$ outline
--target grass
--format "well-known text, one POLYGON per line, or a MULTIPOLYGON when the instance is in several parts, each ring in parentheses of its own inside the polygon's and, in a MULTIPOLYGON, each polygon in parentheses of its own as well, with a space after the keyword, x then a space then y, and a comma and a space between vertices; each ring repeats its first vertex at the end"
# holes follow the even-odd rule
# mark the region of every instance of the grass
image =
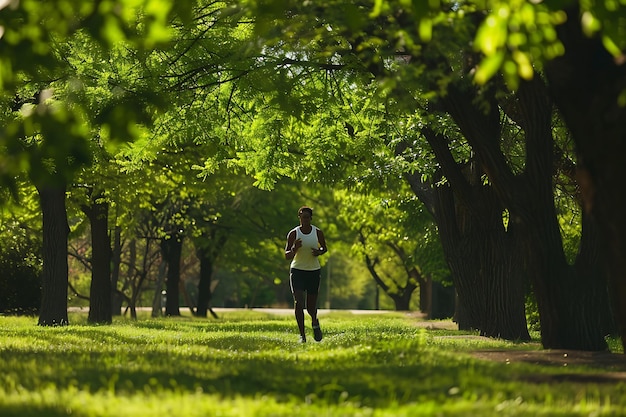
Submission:
POLYGON ((187 317, 158 319, 142 318, 135 322, 119 318, 111 326, 93 326, 86 323, 84 314, 71 314, 71 326, 55 328, 38 327, 34 318, 0 317, 0 416, 193 416, 438 416, 442 415, 507 416, 626 415, 626 379, 604 382, 583 382, 567 375, 606 371, 587 366, 552 367, 521 363, 503 363, 476 359, 470 352, 480 349, 538 350, 538 343, 521 344, 473 337, 457 337, 463 333, 447 330, 427 330, 416 325, 415 319, 402 314, 360 315, 333 313, 321 317, 325 338, 321 343, 298 344, 294 318, 251 311, 223 313, 219 321, 187 317), (541 376, 566 376, 562 378, 545 378, 541 376))

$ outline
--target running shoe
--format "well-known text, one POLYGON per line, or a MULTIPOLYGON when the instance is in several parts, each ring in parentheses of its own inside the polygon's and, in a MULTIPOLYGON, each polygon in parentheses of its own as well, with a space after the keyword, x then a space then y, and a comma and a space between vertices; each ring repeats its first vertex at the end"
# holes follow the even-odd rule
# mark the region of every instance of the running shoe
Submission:
POLYGON ((314 334, 314 340, 318 342, 322 340, 323 336, 319 323, 316 325, 312 326, 314 334))

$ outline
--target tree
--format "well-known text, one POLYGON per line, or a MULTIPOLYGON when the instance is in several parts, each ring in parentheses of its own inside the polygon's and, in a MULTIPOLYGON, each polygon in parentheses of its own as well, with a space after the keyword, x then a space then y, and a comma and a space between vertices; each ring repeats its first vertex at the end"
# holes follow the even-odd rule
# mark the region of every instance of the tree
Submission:
MULTIPOLYGON (((493 65, 475 66, 481 60, 470 48, 473 38, 492 39, 478 29, 483 22, 488 25, 491 21, 458 5, 408 5, 402 8, 388 2, 380 2, 371 10, 370 19, 351 19, 335 12, 343 7, 358 9, 359 5, 328 4, 324 6, 289 4, 289 17, 278 26, 282 31, 298 33, 297 40, 289 45, 307 61, 288 60, 290 64, 301 64, 301 68, 312 67, 357 70, 376 78, 390 103, 424 111, 438 110, 447 113, 470 146, 475 158, 475 186, 489 193, 489 198, 474 199, 475 203, 491 202, 489 220, 481 226, 480 211, 472 209, 465 218, 468 246, 484 257, 482 266, 491 265, 480 289, 491 296, 488 284, 493 277, 507 281, 511 287, 495 284, 494 288, 504 288, 497 299, 485 304, 491 307, 504 306, 514 312, 509 319, 506 311, 495 310, 502 321, 493 323, 493 314, 480 314, 471 325, 487 330, 488 334, 527 338, 523 308, 523 281, 501 273, 503 263, 514 253, 525 253, 525 259, 534 269, 532 273, 546 324, 542 327, 544 346, 586 349, 603 349, 605 345, 597 323, 599 303, 589 309, 575 310, 590 288, 596 294, 603 295, 602 283, 585 280, 578 274, 578 285, 568 289, 569 297, 561 298, 565 276, 573 273, 565 261, 552 198, 552 138, 550 132, 550 101, 541 83, 525 83, 516 96, 524 118, 522 126, 528 142, 526 160, 520 171, 512 171, 500 147, 500 116, 508 113, 498 104, 499 96, 506 91, 495 80, 481 89, 471 85, 472 75, 479 81, 493 65), (509 245, 500 245, 493 240, 484 248, 479 243, 487 230, 498 230, 501 238, 512 241, 509 245), (311 15, 325 23, 318 26, 305 25, 311 15), (506 211, 511 214, 508 230, 504 226, 501 214, 506 211), (544 113, 526 111, 537 104, 543 106, 544 113), (583 314, 572 322, 566 318, 574 311, 583 314), (485 173, 490 180, 489 189, 482 186, 485 173), (432 107, 419 107, 424 98, 432 107), (515 252, 521 248, 532 248, 528 251, 515 252), (303 39, 316 41, 307 45, 303 39), (527 190, 517 195, 513 190, 527 190), (546 258, 541 253, 555 254, 546 258), (323 62, 319 64, 305 63, 311 61, 323 62), (545 253, 533 248, 545 248, 545 253)), ((270 8, 255 11, 261 18, 280 19, 285 16, 270 8)), ((453 171, 448 170, 446 177, 455 193, 463 195, 462 181, 449 181, 453 171)), ((257 26, 262 36, 275 37, 262 23, 257 26)), ((425 133, 436 153, 438 137, 425 133)), ((447 220, 454 224, 458 206, 448 212, 447 220)), ((521 70, 528 70, 521 63, 525 54, 513 54, 521 70)), ((309 72, 293 70, 293 82, 302 82, 300 75, 309 72)), ((480 303, 477 297, 472 303, 472 310, 481 311, 480 303)), ((450 152, 439 146, 438 161, 450 152)), ((505 269, 509 271, 523 271, 510 263, 505 269)), ((456 258, 465 260, 473 257, 458 252, 456 258)), ((514 79, 508 72, 502 75, 508 81, 514 79)), ((288 46, 281 42, 277 55, 288 46)), ((453 274, 460 269, 452 267, 453 274)))
MULTIPOLYGON (((64 96, 56 94, 54 87, 67 80, 67 67, 62 49, 73 36, 90 36, 106 48, 119 42, 128 41, 137 45, 152 47, 168 38, 167 19, 172 16, 180 16, 184 22, 192 3, 170 7, 168 13, 154 13, 162 7, 149 8, 151 0, 136 5, 122 2, 111 8, 99 8, 64 0, 59 0, 43 4, 33 1, 22 1, 13 5, 3 4, 0 23, 4 30, 0 44, 1 66, 7 69, 0 76, 0 86, 3 98, 11 97, 13 101, 12 110, 19 113, 3 127, 2 136, 6 146, 11 150, 8 157, 17 159, 10 163, 2 178, 3 183, 14 188, 14 175, 27 163, 30 178, 37 187, 44 216, 42 308, 39 321, 40 325, 67 325, 67 222, 64 199, 67 186, 78 167, 91 162, 87 146, 92 137, 87 116, 89 112, 83 102, 73 100, 74 95, 64 96)), ((105 128, 118 140, 117 132, 128 133, 128 124, 141 114, 126 94, 119 94, 114 111, 101 113, 97 125, 105 128)))
POLYGON ((419 307, 422 312, 428 312, 431 301, 428 297, 428 288, 433 278, 440 282, 448 273, 431 216, 405 186, 400 185, 394 193, 371 191, 366 195, 348 191, 335 190, 341 209, 341 217, 355 235, 354 251, 365 264, 371 276, 382 290, 393 300, 397 310, 405 311, 410 309, 411 296, 415 290, 419 289, 420 300, 419 307))
POLYGON ((567 21, 557 28, 558 37, 565 50, 564 54, 545 63, 546 72, 555 101, 575 140, 579 157, 578 177, 586 209, 600 228, 599 240, 606 255, 606 266, 609 276, 615 319, 618 324, 623 346, 626 347, 626 284, 624 277, 626 244, 626 221, 618 208, 626 205, 626 196, 623 185, 626 178, 622 169, 626 147, 626 132, 623 121, 626 116, 625 94, 626 70, 623 61, 625 46, 623 33, 626 29, 623 18, 626 13, 622 4, 618 10, 603 9, 599 4, 593 11, 581 10, 576 3, 566 9, 567 21), (593 13, 601 19, 601 32, 588 38, 583 16, 593 13))
POLYGON ((90 202, 81 207, 90 222, 92 256, 91 261, 92 274, 89 298, 90 304, 88 319, 89 323, 97 323, 110 324, 112 321, 112 304, 111 299, 112 295, 111 282, 111 242, 109 232, 108 222, 109 204, 102 193, 94 195, 92 189, 88 193, 90 202))
MULTIPOLYGON (((388 160, 395 158, 389 153, 401 139, 395 132, 402 129, 398 123, 404 123, 401 112, 414 112, 416 108, 406 110, 407 106, 414 105, 418 101, 410 94, 420 86, 409 78, 403 81, 402 88, 396 88, 402 75, 421 74, 420 69, 426 65, 417 61, 404 72, 396 59, 398 50, 386 40, 390 37, 383 33, 395 24, 400 25, 406 16, 393 16, 392 24, 386 25, 383 18, 372 22, 356 22, 363 27, 354 28, 330 7, 300 9, 294 3, 288 21, 284 22, 288 30, 299 33, 292 47, 298 51, 300 60, 281 60, 285 47, 284 43, 273 52, 278 56, 275 61, 284 65, 285 61, 289 62, 289 81, 297 98, 299 113, 287 108, 286 113, 293 118, 286 123, 272 125, 274 135, 281 138, 280 151, 306 155, 298 166, 304 171, 313 165, 324 179, 325 167, 333 167, 333 177, 351 181, 360 180, 366 175, 385 184, 385 175, 398 175, 388 160), (308 135, 323 138, 311 144, 306 143, 298 144, 294 138, 298 136, 308 136, 299 131, 293 135, 289 133, 308 105, 314 109, 317 102, 333 103, 338 105, 326 112, 328 125, 333 127, 308 135), (344 70, 343 74, 331 78, 332 83, 324 82, 323 75, 315 79, 308 67, 331 71, 344 70), (343 80, 348 85, 358 83, 368 94, 364 96, 336 88, 342 84, 343 80), (307 14, 316 16, 329 24, 313 27, 304 25, 307 14), (302 47, 302 39, 314 39, 312 48, 302 47), (332 27, 330 36, 321 36, 322 29, 332 27), (300 86, 305 84, 311 89, 302 94, 300 86), (346 128, 337 129, 337 118, 346 128), (399 67, 398 74, 387 70, 399 67), (326 136, 333 137, 334 141, 322 139, 326 136), (382 83, 373 83, 374 76, 382 83), (315 158, 319 158, 324 162, 316 163, 315 158), (333 57, 329 64, 328 55, 333 57)), ((499 336, 512 334, 515 339, 526 332, 523 308, 524 292, 516 292, 517 303, 504 302, 496 304, 515 310, 518 318, 513 331, 505 330, 498 326, 490 333, 499 336)), ((444 85, 451 76, 437 69, 438 82, 444 85)), ((486 328, 486 321, 472 323, 472 327, 486 328)), ((430 80, 437 78, 433 76, 421 82, 428 88, 430 80)), ((501 208, 495 218, 502 226, 501 208)), ((477 228, 470 235, 481 236, 477 228)), ((399 52, 410 57, 411 51, 399 52)), ((272 161, 271 167, 282 166, 272 161)), ((479 315, 491 320, 492 315, 479 315)), ((254 10, 262 16, 266 11, 254 10)), ((301 129, 308 133, 314 129, 301 129)), ((475 302, 479 307, 485 303, 475 302)), ((411 170, 415 164, 411 161, 411 170)))

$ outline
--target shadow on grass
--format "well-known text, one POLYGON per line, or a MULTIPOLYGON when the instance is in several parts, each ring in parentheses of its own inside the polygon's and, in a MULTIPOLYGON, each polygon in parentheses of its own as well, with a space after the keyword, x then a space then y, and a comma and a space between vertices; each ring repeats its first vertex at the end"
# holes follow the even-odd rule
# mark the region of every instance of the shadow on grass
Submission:
POLYGON ((315 399, 331 403, 347 398, 370 407, 383 406, 391 400, 401 403, 412 401, 422 397, 446 397, 449 389, 471 379, 474 384, 484 375, 495 376, 494 370, 450 358, 444 361, 428 351, 420 351, 418 344, 408 343, 404 349, 381 349, 384 343, 379 346, 336 347, 330 353, 320 346, 302 347, 263 336, 244 335, 216 338, 203 345, 189 345, 184 348, 166 348, 143 351, 142 345, 99 351, 78 349, 74 351, 31 351, 13 352, 3 366, 3 380, 12 379, 27 390, 34 391, 42 386, 73 387, 91 392, 113 392, 117 395, 165 391, 199 392, 215 394, 228 398, 239 396, 252 397, 267 395, 282 401, 315 399), (246 346, 242 349, 237 346, 238 342, 246 346))
MULTIPOLYGON (((0 331, 0 386, 36 393, 43 387, 130 397, 148 393, 175 392, 187 394, 208 393, 225 398, 270 396, 281 402, 317 402, 335 404, 348 400, 369 407, 387 407, 391 404, 404 404, 422 401, 444 401, 462 396, 470 398, 516 398, 523 385, 524 397, 541 401, 550 395, 542 381, 535 382, 530 376, 547 372, 557 375, 567 375, 568 369, 549 369, 526 363, 501 364, 473 359, 459 340, 450 348, 449 341, 428 335, 429 330, 417 329, 408 323, 389 320, 361 319, 354 321, 329 318, 324 321, 325 338, 322 343, 296 344, 294 323, 290 317, 216 322, 187 319, 163 319, 108 326, 71 326, 64 328, 44 328, 30 327, 4 334, 0 331)), ((22 404, 14 409, 0 406, 0 415, 40 416, 68 415, 44 404, 22 404)), ((577 380, 557 376, 553 381, 566 383, 577 380)), ((572 393, 578 392, 578 385, 571 388, 572 393)))

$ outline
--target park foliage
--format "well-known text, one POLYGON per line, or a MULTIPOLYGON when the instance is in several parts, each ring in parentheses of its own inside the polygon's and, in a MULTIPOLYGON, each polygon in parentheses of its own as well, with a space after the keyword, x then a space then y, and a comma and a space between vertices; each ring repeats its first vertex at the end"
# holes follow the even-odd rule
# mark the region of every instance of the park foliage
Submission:
POLYGON ((44 3, 28 0, 0 4, 1 196, 5 208, 1 233, 10 237, 1 254, 19 253, 25 264, 11 263, 17 271, 35 272, 31 247, 40 246, 42 294, 39 325, 68 325, 68 293, 89 299, 91 323, 111 323, 111 305, 126 304, 133 315, 149 282, 154 312, 160 312, 160 289, 166 288, 165 315, 178 316, 181 302, 195 308, 180 282, 183 253, 196 257, 199 272, 196 315, 206 316, 216 271, 225 270, 244 284, 238 301, 271 299, 257 289, 285 283, 279 265, 287 220, 303 200, 316 202, 343 259, 354 256, 399 309, 408 309, 411 292, 434 281, 451 280, 458 295, 457 321, 461 327, 479 329, 484 336, 529 340, 525 300, 537 306, 543 347, 604 351, 606 333, 619 333, 626 345, 626 283, 623 279, 626 224, 617 207, 623 206, 621 158, 624 154, 624 6, 621 2, 433 1, 316 2, 243 0, 238 2, 143 0, 88 3, 65 0, 44 3), (68 253, 89 272, 89 294, 80 294, 71 286, 76 264, 67 265, 68 253))

